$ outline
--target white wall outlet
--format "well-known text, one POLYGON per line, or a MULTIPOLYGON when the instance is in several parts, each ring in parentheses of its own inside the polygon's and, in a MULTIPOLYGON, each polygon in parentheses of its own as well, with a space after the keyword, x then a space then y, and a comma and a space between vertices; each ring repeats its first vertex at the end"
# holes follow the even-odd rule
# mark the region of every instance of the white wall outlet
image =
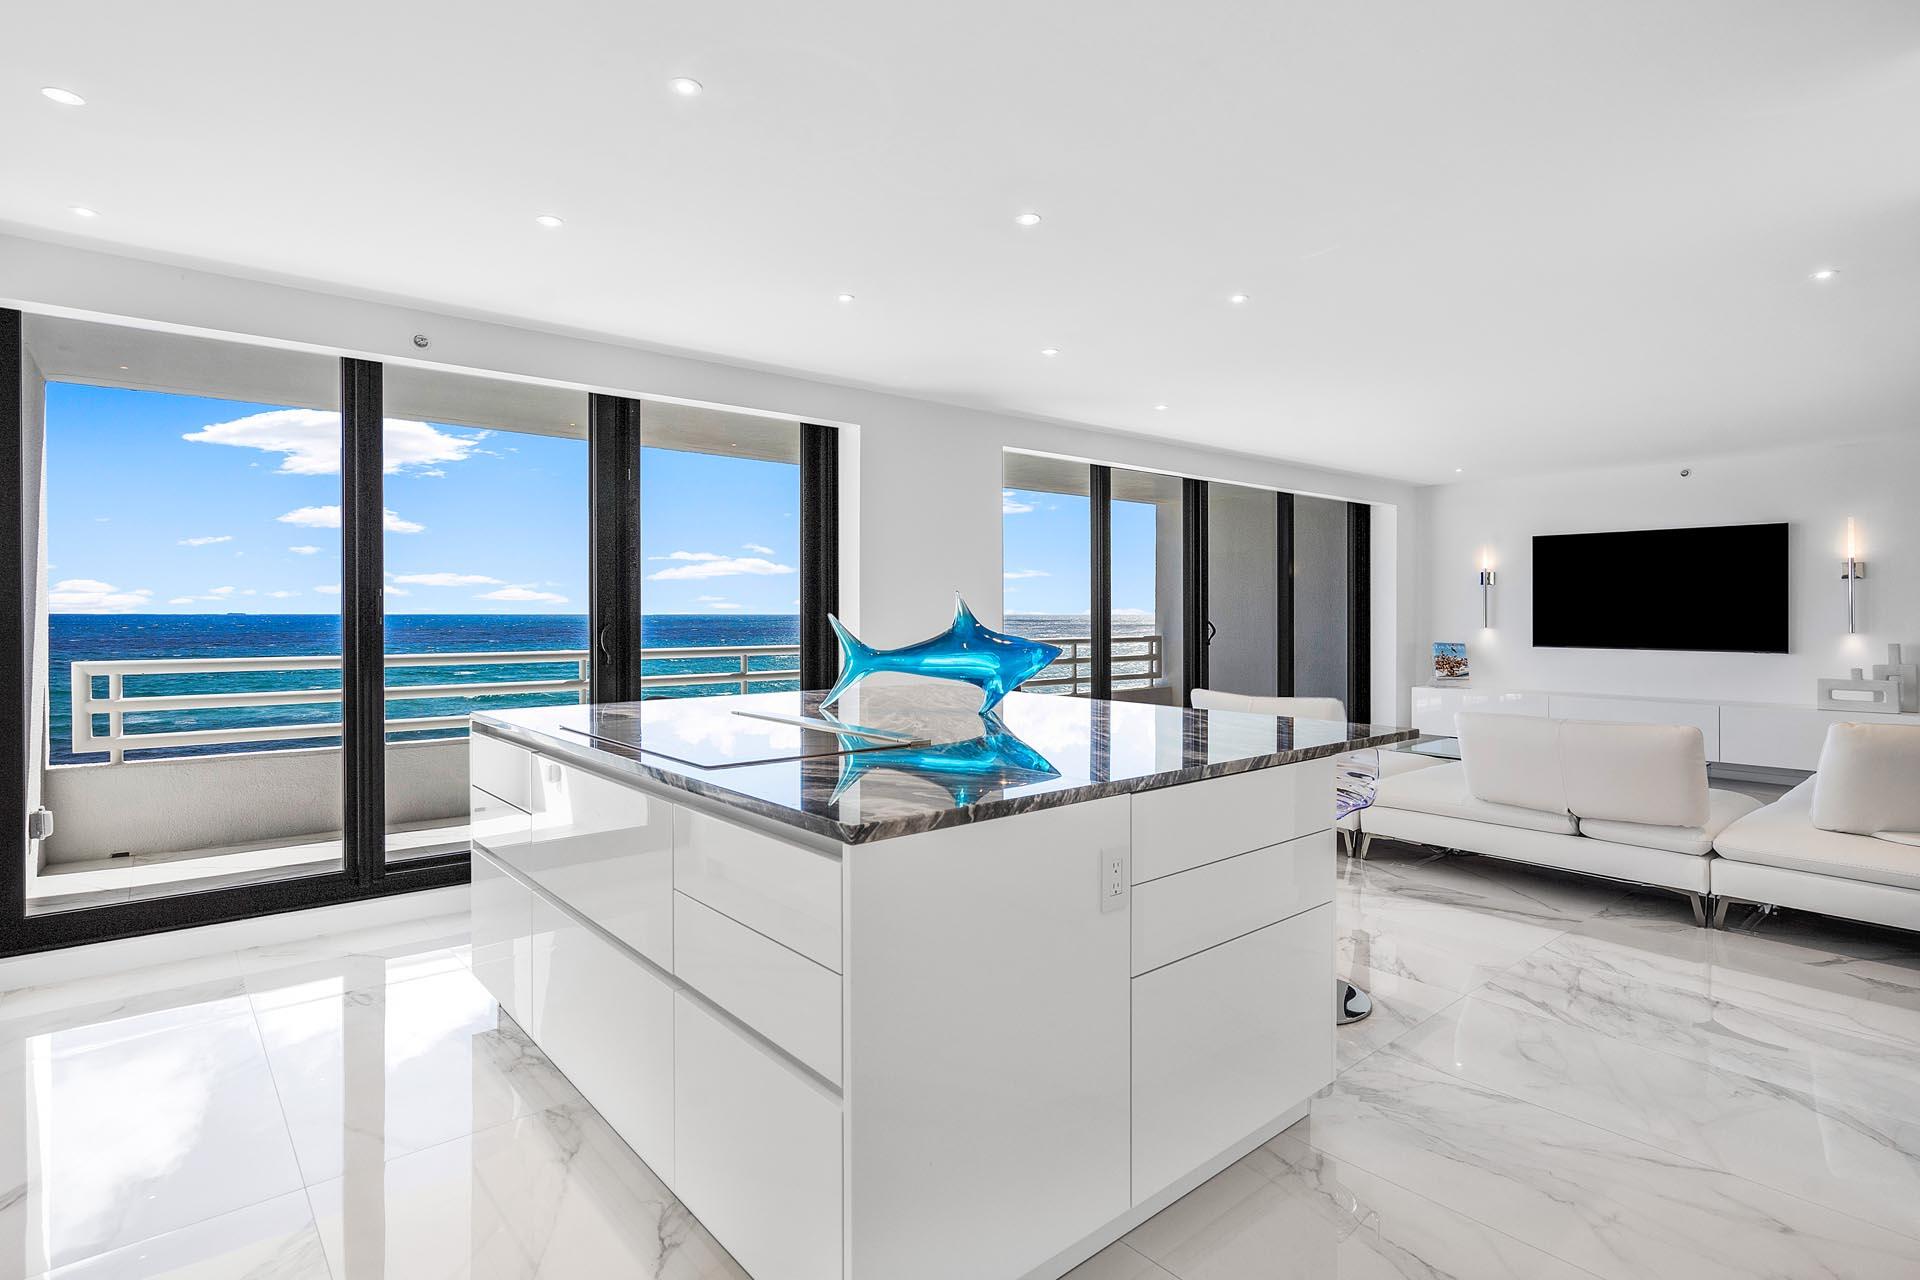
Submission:
POLYGON ((1102 849, 1099 854, 1100 880, 1100 908, 1103 913, 1125 909, 1128 903, 1130 878, 1128 866, 1128 852, 1123 849, 1102 849))

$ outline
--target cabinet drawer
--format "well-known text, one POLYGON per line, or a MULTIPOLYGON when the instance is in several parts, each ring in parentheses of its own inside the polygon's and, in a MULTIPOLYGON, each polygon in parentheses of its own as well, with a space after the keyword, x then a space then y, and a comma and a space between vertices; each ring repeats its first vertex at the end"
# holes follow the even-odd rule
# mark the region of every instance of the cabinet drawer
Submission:
POLYGON ((841 981, 839 975, 698 902, 675 893, 675 976, 836 1084, 841 1074, 841 981))
POLYGON ((837 972, 841 971, 841 865, 837 860, 810 852, 744 827, 677 806, 674 845, 674 889, 837 972))
POLYGON ((529 836, 529 815, 479 787, 470 787, 470 841, 494 853, 505 861, 514 861, 520 855, 529 836))
POLYGON ((675 1059, 676 1193, 755 1280, 841 1280, 843 1275, 842 1120, 839 1100, 681 994, 675 996, 675 1059))
POLYGON ((476 849, 471 856, 471 971, 509 1015, 524 1027, 532 1023, 532 979, 531 940, 533 893, 499 867, 488 854, 476 849))
POLYGON ((1133 1199, 1143 1200, 1306 1100, 1332 1079, 1334 1046, 1334 962, 1333 905, 1327 904, 1136 978, 1132 981, 1133 1199))
POLYGON ((1328 830, 1158 879, 1134 888, 1132 906, 1132 973, 1137 976, 1332 900, 1335 856, 1334 834, 1328 830))
POLYGON ((532 752, 480 732, 470 732, 468 740, 470 783, 523 810, 531 809, 530 797, 532 752))
POLYGON ((523 869, 528 878, 574 910, 667 970, 672 966, 672 877, 673 805, 662 798, 536 754, 532 766, 532 812, 529 839, 522 853, 506 861, 523 869))
POLYGON ((664 979, 549 902, 536 898, 533 904, 533 1023, 526 1029, 577 1089, 664 1182, 673 1180, 673 990, 664 979))
POLYGON ((1332 827, 1335 801, 1333 760, 1329 758, 1233 775, 1139 793, 1132 797, 1132 876, 1136 884, 1332 827))

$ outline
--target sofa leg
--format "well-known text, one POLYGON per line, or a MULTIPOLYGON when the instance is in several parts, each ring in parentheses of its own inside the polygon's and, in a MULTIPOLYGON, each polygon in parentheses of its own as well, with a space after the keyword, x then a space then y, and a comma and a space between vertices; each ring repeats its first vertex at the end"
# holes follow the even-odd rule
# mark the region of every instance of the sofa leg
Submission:
POLYGON ((1687 897, 1692 909, 1697 926, 1706 927, 1708 923, 1706 899, 1701 893, 1688 893, 1687 897))
POLYGON ((1368 856, 1373 835, 1363 830, 1357 833, 1357 859, 1364 861, 1368 856))
POLYGON ((1730 908, 1733 904, 1733 899, 1722 897, 1715 899, 1713 910, 1711 927, 1716 930, 1724 930, 1726 926, 1726 919, 1730 908))

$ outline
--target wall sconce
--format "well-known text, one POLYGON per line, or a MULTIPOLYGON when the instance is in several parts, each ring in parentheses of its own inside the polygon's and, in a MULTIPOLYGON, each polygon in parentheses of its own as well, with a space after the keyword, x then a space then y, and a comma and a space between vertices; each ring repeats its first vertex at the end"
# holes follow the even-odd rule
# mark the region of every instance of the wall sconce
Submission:
POLYGON ((1857 558, 1858 546, 1853 518, 1847 520, 1846 550, 1842 565, 1841 579, 1846 583, 1847 599, 1847 630, 1849 635, 1857 633, 1856 622, 1855 583, 1866 576, 1865 562, 1857 558))
POLYGON ((1496 576, 1491 564, 1490 555, 1483 550, 1481 557, 1481 564, 1478 574, 1478 581, 1483 597, 1483 628, 1491 629, 1491 591, 1496 581, 1496 576))

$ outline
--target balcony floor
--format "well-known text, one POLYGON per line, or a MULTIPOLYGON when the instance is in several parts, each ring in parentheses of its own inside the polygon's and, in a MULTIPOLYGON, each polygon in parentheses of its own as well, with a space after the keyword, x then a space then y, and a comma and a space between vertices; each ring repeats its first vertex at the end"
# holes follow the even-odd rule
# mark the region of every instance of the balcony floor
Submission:
MULTIPOLYGON (((239 885, 329 873, 342 867, 344 852, 339 833, 325 833, 303 840, 238 848, 218 848, 91 859, 52 864, 29 876, 26 907, 30 915, 99 907, 239 885)), ((463 823, 424 824, 388 832, 388 861, 398 861, 468 844, 468 826, 463 823)))

